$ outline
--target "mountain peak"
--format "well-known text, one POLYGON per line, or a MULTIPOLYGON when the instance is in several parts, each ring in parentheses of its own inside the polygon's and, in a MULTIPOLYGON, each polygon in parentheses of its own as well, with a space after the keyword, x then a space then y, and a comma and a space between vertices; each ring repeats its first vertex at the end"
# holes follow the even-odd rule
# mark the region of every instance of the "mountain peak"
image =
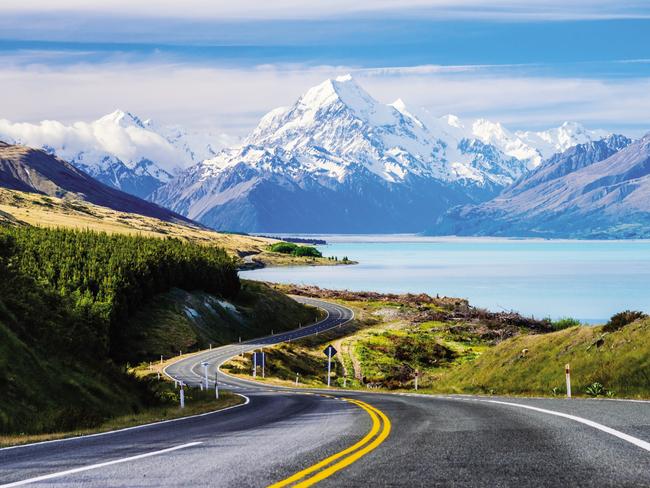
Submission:
POLYGON ((120 109, 116 109, 116 110, 104 116, 97 120, 97 122, 102 123, 110 123, 117 124, 123 127, 132 126, 136 126, 142 128, 145 126, 144 122, 137 116, 130 112, 126 112, 120 109))

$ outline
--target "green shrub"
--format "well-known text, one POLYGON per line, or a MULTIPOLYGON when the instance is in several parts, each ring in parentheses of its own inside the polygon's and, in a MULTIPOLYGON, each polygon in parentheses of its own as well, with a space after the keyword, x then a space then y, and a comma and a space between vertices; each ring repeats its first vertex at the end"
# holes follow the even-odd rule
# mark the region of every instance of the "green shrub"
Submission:
POLYGON ((635 311, 625 310, 627 311, 620 312, 612 316, 606 325, 605 325, 603 330, 607 332, 613 332, 620 329, 629 324, 637 320, 642 319, 648 317, 648 315, 640 311, 635 311))
POLYGON ((269 246, 269 251, 286 254, 292 254, 298 247, 296 244, 288 242, 279 242, 269 246))
POLYGON ((293 255, 297 256, 306 257, 322 257, 322 253, 315 248, 310 246, 299 246, 293 251, 293 255))
POLYGON ((553 329, 557 330, 561 330, 581 325, 581 323, 579 320, 569 317, 563 317, 556 321, 552 321, 552 325, 553 329))
POLYGON ((273 244, 269 247, 269 251, 286 254, 290 254, 294 256, 305 257, 322 257, 322 253, 314 247, 310 246, 303 246, 288 242, 281 242, 273 244))

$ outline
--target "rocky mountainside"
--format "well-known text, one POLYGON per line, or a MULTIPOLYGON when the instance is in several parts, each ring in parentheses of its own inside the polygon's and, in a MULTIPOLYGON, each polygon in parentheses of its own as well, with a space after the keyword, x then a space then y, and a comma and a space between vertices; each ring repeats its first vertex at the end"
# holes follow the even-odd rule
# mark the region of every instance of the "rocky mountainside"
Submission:
POLYGON ((310 89, 291 106, 278 108, 268 113, 241 146, 223 151, 185 171, 153 193, 151 200, 217 229, 271 232, 421 232, 431 220, 453 206, 486 201, 536 167, 548 152, 554 152, 570 141, 590 140, 601 136, 570 124, 549 133, 526 133, 525 138, 545 140, 543 149, 538 149, 498 124, 483 120, 465 122, 454 116, 436 118, 425 112, 415 114, 400 100, 388 105, 377 102, 348 75, 327 81, 310 89))
POLYGON ((169 210, 103 184, 67 162, 40 150, 0 142, 0 187, 27 192, 44 194, 74 200, 82 200, 115 210, 152 217, 171 222, 190 223, 190 220, 169 210))
POLYGON ((622 136, 611 136, 603 140, 579 145, 549 159, 536 170, 493 199, 482 204, 455 208, 440 218, 432 230, 432 234, 559 237, 574 238, 650 238, 650 133, 640 140, 633 142, 622 136))
POLYGON ((191 133, 180 127, 159 126, 150 120, 143 120, 131 113, 118 110, 90 123, 80 122, 68 125, 55 121, 44 121, 39 124, 15 123, 0 119, 0 140, 14 144, 20 144, 40 149, 64 159, 103 183, 126 192, 143 198, 184 169, 215 155, 226 144, 223 136, 216 134, 191 133))

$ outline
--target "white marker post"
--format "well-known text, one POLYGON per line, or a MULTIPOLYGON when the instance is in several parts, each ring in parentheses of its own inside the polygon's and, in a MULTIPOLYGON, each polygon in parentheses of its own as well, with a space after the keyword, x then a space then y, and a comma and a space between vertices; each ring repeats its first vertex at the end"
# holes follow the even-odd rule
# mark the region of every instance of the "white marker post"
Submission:
POLYGON ((184 385, 182 381, 180 384, 180 408, 185 408, 185 404, 184 385))
POLYGON ((207 390, 209 389, 208 370, 209 363, 206 361, 201 363, 204 368, 205 384, 205 389, 207 390))
POLYGON ((567 398, 571 398, 571 386, 570 369, 570 365, 568 362, 565 366, 566 381, 567 393, 567 398))
POLYGON ((212 350, 212 345, 210 342, 209 346, 209 350, 212 350))
POLYGON ((219 397, 219 393, 218 378, 218 367, 215 371, 215 392, 216 398, 218 401, 219 397))
POLYGON ((261 352, 262 368, 262 377, 264 380, 265 376, 265 352, 263 351, 261 352))
POLYGON ((160 358, 160 363, 162 366, 163 362, 163 355, 161 355, 160 358))
POLYGON ((253 378, 256 378, 257 368, 257 353, 255 352, 253 352, 253 378))
POLYGON ((298 385, 299 377, 299 373, 296 374, 295 386, 297 387, 298 385))

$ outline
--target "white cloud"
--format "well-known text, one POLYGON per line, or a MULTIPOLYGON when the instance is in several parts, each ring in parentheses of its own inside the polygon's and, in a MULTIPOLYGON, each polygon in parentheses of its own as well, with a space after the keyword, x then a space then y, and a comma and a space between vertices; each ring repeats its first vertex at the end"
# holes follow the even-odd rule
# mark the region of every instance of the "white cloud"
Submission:
POLYGON ((279 67, 267 66, 250 69, 205 68, 165 64, 136 64, 126 63, 87 66, 7 68, 0 70, 0 90, 13 96, 4 98, 0 111, 0 118, 33 122, 45 119, 55 119, 65 121, 92 120, 119 107, 165 124, 179 124, 194 128, 243 135, 252 129, 263 114, 276 107, 293 103, 300 94, 326 78, 350 71, 368 91, 380 101, 389 102, 402 97, 410 107, 424 107, 434 114, 454 113, 466 117, 485 117, 503 122, 513 129, 537 128, 558 124, 565 120, 579 121, 590 127, 611 130, 625 128, 638 134, 650 128, 647 116, 650 111, 650 78, 607 80, 521 76, 487 67, 431 67, 372 69, 356 69, 348 67, 279 67))
POLYGON ((113 0, 109 2, 90 2, 86 0, 29 0, 3 0, 0 12, 23 12, 40 14, 46 12, 74 12, 82 14, 107 14, 133 16, 214 19, 293 19, 334 17, 362 13, 388 13, 392 15, 407 15, 412 11, 427 12, 431 15, 464 18, 519 18, 555 20, 613 18, 647 18, 650 12, 647 3, 641 0, 623 0, 616 2, 609 0, 402 0, 364 0, 352 2, 348 0, 312 1, 296 0, 240 0, 235 2, 230 0, 140 0, 113 0))

